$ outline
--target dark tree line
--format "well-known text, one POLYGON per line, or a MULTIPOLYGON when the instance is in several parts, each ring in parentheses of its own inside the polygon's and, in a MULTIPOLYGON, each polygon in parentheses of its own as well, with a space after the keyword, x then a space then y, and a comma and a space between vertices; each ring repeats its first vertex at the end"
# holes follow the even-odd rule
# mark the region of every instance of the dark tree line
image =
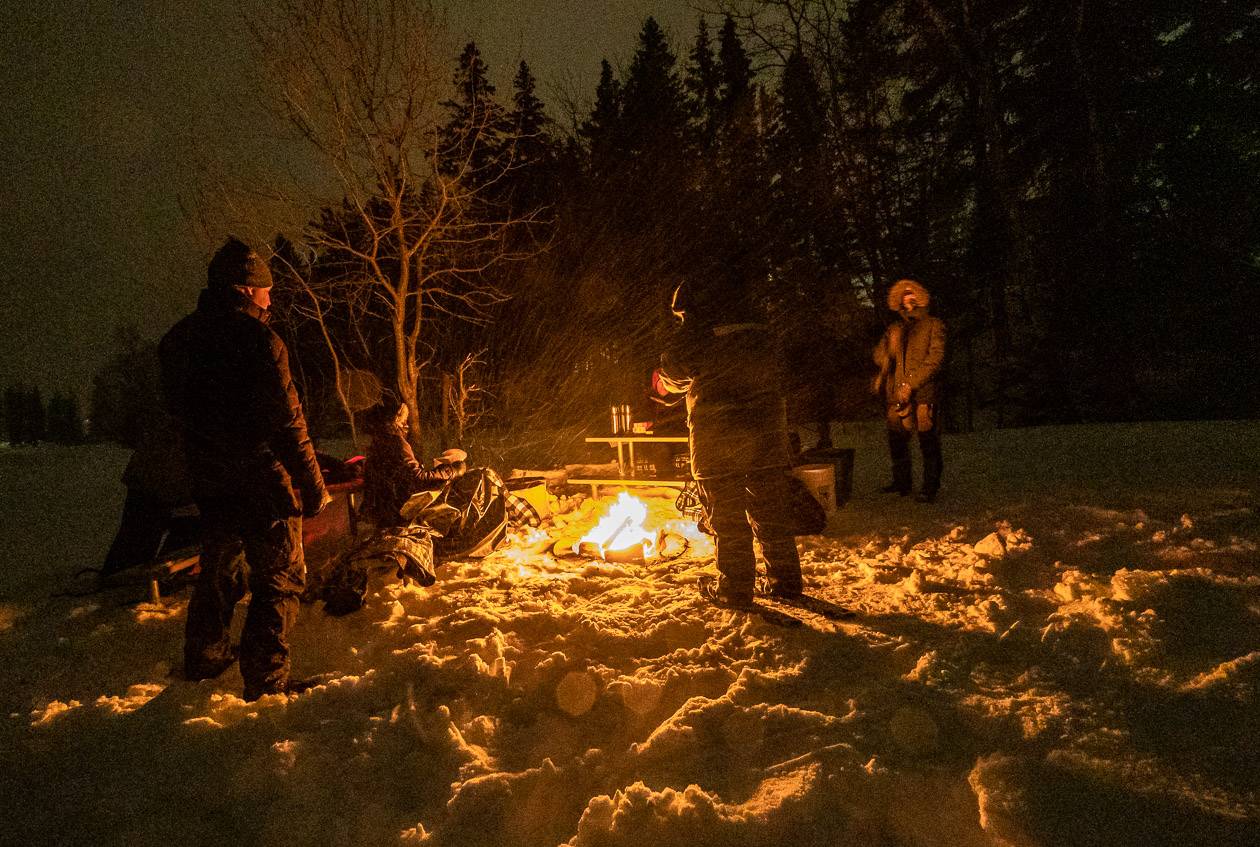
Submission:
POLYGON ((1237 379, 1227 360, 1258 345, 1254 321, 1238 305, 1256 285, 1260 241, 1260 142, 1254 56, 1260 29, 1254 5, 1224 2, 1135 4, 1097 0, 1052 4, 1010 0, 764 0, 724 3, 755 45, 759 63, 784 70, 780 101, 788 102, 787 71, 800 65, 817 83, 825 158, 818 176, 839 286, 885 283, 903 274, 919 276, 932 287, 957 339, 951 365, 955 410, 963 424, 977 418, 1006 423, 1157 417, 1251 416, 1260 411, 1255 373, 1237 379))
MULTIPOLYGON (((1260 20, 1240 4, 1074 0, 1065 5, 1013 0, 754 0, 719 4, 716 32, 702 16, 690 43, 676 48, 653 19, 644 22, 632 60, 621 74, 604 61, 590 111, 573 116, 568 132, 546 114, 527 64, 519 64, 510 98, 500 100, 475 43, 459 55, 438 152, 483 185, 483 218, 528 220, 501 233, 519 260, 478 273, 504 298, 485 304, 474 323, 440 320, 425 372, 427 406, 438 415, 441 375, 479 351, 494 417, 516 428, 597 421, 608 402, 636 398, 667 329, 669 293, 683 279, 747 290, 768 308, 792 361, 794 410, 800 421, 866 413, 870 348, 889 316, 882 303, 885 287, 905 275, 923 280, 952 329, 949 417, 955 426, 1147 418, 1245 416, 1260 413, 1260 377, 1233 364, 1260 348, 1248 296, 1260 281, 1260 141, 1254 63, 1260 20)), ((311 256, 311 274, 353 272, 355 258, 330 252, 311 256)), ((353 366, 394 377, 369 338, 353 366)), ((314 227, 343 227, 348 217, 325 208, 314 227)))
POLYGON ((6 387, 0 400, 0 426, 10 444, 17 445, 47 442, 62 444, 79 444, 84 442, 85 435, 77 399, 57 392, 46 404, 38 387, 22 385, 11 385, 6 387))
MULTIPOLYGON (((1260 16, 1227 0, 1134 4, 1108 0, 716 0, 691 37, 674 44, 652 18, 645 21, 625 69, 604 62, 589 105, 559 121, 547 112, 528 64, 520 62, 507 95, 497 91, 475 42, 456 56, 440 123, 395 155, 433 157, 431 179, 383 183, 376 200, 358 197, 318 210, 301 238, 276 243, 277 300, 311 418, 326 432, 344 420, 347 397, 412 379, 400 367, 415 368, 416 402, 426 425, 457 417, 451 408, 472 398, 452 385, 477 386, 482 420, 521 432, 570 424, 601 425, 609 402, 634 402, 667 332, 669 294, 682 279, 750 296, 765 305, 791 359, 793 411, 799 422, 869 414, 869 350, 885 324, 884 289, 902 276, 922 280, 951 329, 946 419, 957 427, 1122 419, 1239 417, 1260 415, 1260 375, 1246 363, 1260 347, 1251 301, 1260 277, 1260 129, 1255 63, 1260 16), (370 274, 387 284, 413 268, 381 233, 406 233, 454 195, 461 201, 444 237, 421 251, 428 286, 414 295, 415 321, 425 321, 416 356, 401 366, 391 309, 363 294, 324 298, 319 309, 301 308, 303 284, 329 292, 370 274)), ((133 338, 93 388, 93 431, 126 441, 146 412, 112 400, 152 379, 150 353, 133 338)))

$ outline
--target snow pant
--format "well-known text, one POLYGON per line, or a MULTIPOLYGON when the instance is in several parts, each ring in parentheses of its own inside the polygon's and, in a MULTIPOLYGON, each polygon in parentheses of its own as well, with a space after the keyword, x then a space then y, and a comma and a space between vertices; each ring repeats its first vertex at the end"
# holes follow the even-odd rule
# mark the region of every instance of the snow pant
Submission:
POLYGON ((892 468, 892 486, 899 491, 908 492, 912 490, 913 482, 910 443, 912 435, 917 434, 923 467, 923 481, 921 492, 934 496, 939 489, 943 468, 943 461, 935 406, 924 404, 911 404, 907 414, 902 414, 895 405, 887 408, 887 432, 892 468))
POLYGON ((263 512, 251 514, 239 504, 221 502, 199 503, 202 519, 201 571, 190 601, 185 633, 185 674, 195 679, 200 669, 220 669, 231 662, 230 630, 235 607, 248 589, 251 595, 240 642, 240 665, 247 700, 285 689, 290 669, 288 635, 298 612, 305 576, 301 516, 278 518, 263 512))
POLYGON ((699 481, 709 524, 715 536, 717 568, 719 572, 719 591, 729 596, 752 596, 756 571, 754 538, 760 546, 772 588, 800 592, 802 585, 801 565, 791 529, 794 523, 787 509, 791 500, 786 469, 768 469, 706 478, 699 481))

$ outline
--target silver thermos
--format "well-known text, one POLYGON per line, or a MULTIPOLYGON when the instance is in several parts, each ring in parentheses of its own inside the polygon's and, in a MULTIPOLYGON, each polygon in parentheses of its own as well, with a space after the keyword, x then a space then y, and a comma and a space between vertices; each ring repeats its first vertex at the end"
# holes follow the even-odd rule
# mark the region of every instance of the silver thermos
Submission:
POLYGON ((614 405, 610 407, 611 426, 613 435, 627 435, 631 433, 633 428, 632 415, 631 407, 625 403, 620 405, 614 405))

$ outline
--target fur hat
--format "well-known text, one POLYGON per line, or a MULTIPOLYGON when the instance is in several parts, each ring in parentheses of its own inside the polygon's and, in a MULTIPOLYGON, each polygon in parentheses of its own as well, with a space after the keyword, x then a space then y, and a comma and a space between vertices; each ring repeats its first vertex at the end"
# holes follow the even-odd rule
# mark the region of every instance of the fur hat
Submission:
POLYGON ((214 255, 209 264, 207 274, 207 288, 223 288, 237 286, 260 288, 270 288, 273 284, 272 275, 267 264, 254 249, 235 237, 229 237, 214 255))
POLYGON ((446 450, 434 459, 435 465, 442 464, 454 464, 466 461, 467 457, 466 451, 456 448, 452 448, 446 450))
POLYGON ((921 307, 927 309, 930 303, 930 295, 927 289, 919 282, 909 279, 901 279, 893 284, 888 291, 887 300, 888 308, 894 312, 900 312, 902 300, 906 294, 914 294, 918 300, 921 307))

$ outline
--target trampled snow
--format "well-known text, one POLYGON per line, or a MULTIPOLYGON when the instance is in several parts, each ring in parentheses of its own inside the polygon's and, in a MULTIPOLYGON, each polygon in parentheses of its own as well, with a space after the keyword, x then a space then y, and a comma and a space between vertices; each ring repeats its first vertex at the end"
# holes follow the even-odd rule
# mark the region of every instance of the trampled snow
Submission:
MULTIPOLYGON (((55 597, 77 569, 101 559, 121 508, 123 451, 107 447, 0 450, 0 804, 0 844, 215 845, 1038 845, 1260 844, 1260 514, 1260 424, 1202 423, 1013 430, 946 437, 943 499, 932 507, 874 493, 887 470, 879 427, 837 426, 836 443, 858 449, 853 499, 832 516, 826 534, 799 539, 809 591, 858 613, 840 622, 798 609, 803 626, 791 628, 701 602, 694 583, 713 570, 710 545, 697 539, 682 558, 644 565, 551 556, 551 542, 583 522, 520 538, 487 559, 445 564, 430 590, 378 578, 365 609, 341 619, 304 605, 293 640, 295 674, 329 674, 329 681, 301 695, 243 702, 238 670, 199 684, 177 678, 187 591, 150 603, 142 590, 116 589, 81 598, 55 597)), ((671 497, 648 498, 653 521, 671 518, 671 497)))

